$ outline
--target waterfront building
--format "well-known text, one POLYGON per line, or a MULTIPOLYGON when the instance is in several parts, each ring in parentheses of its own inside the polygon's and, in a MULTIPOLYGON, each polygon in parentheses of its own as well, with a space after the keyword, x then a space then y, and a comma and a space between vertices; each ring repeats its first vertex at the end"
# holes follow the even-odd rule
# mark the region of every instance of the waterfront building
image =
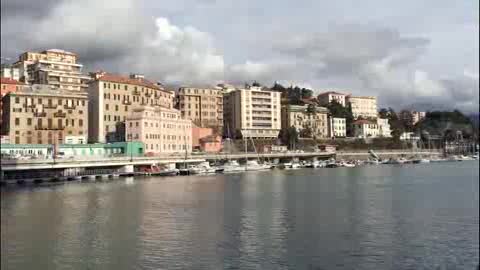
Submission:
POLYGON ((223 95, 224 91, 220 88, 204 88, 182 87, 178 90, 177 101, 177 109, 179 109, 183 118, 187 119, 191 119, 194 124, 200 127, 210 127, 221 131, 223 124, 223 95))
POLYGON ((373 138, 378 137, 379 134, 378 129, 378 124, 375 122, 368 120, 358 120, 354 122, 353 121, 354 137, 361 138, 373 138))
POLYGON ((391 133, 392 131, 390 127, 389 121, 388 119, 378 118, 377 117, 378 133, 380 137, 385 137, 387 138, 392 137, 391 133))
POLYGON ((406 110, 404 110, 399 113, 399 118, 404 121, 408 125, 413 126, 422 120, 426 117, 426 112, 420 112, 412 110, 413 111, 406 110))
MULTIPOLYGON (((121 156, 144 156, 144 147, 142 142, 118 142, 117 143, 101 144, 102 143, 92 144, 61 144, 57 146, 58 150, 57 155, 66 158, 74 157, 76 159, 82 159, 121 156)), ((29 156, 41 158, 53 158, 54 149, 53 145, 49 144, 2 144, 1 153, 5 155, 16 156, 29 156)))
POLYGON ((356 119, 360 117, 366 119, 376 119, 378 114, 377 105, 377 98, 373 96, 361 96, 363 97, 358 96, 356 97, 350 95, 346 97, 346 102, 350 105, 353 117, 356 119))
POLYGON ((345 107, 346 105, 346 94, 344 94, 332 91, 328 91, 330 92, 325 92, 318 95, 317 98, 319 104, 323 106, 327 106, 329 104, 334 100, 338 102, 340 104, 345 107))
POLYGON ((83 65, 77 62, 78 58, 77 54, 59 49, 50 49, 40 52, 25 52, 20 55, 18 61, 12 66, 19 69, 20 80, 29 84, 43 84, 48 85, 53 89, 76 91, 86 92, 88 86, 87 83, 90 79, 89 76, 82 74, 83 65))
POLYGON ((283 105, 282 110, 281 118, 282 126, 281 124, 282 129, 287 129, 294 126, 301 135, 302 131, 306 129, 310 129, 313 138, 326 138, 328 135, 328 110, 324 107, 318 107, 310 105, 283 105))
POLYGON ((271 91, 267 88, 252 86, 247 86, 243 89, 237 89, 229 93, 224 96, 224 117, 225 135, 238 138, 242 137, 257 138, 277 138, 281 127, 281 119, 280 92, 271 91))
POLYGON ((19 68, 16 68, 10 65, 2 65, 0 68, 0 77, 2 78, 6 78, 17 81, 20 81, 20 72, 19 68))
POLYGON ((1 84, 0 93, 0 128, 2 125, 2 113, 3 101, 3 97, 7 95, 9 93, 18 91, 22 89, 24 85, 24 83, 18 81, 10 78, 6 78, 2 77, 0 79, 0 86, 1 84))
POLYGON ((126 137, 127 141, 140 141, 144 143, 145 147, 145 153, 159 154, 162 153, 188 153, 192 151, 192 122, 188 119, 182 119, 180 111, 170 108, 147 106, 133 109, 131 114, 126 117, 126 137))
POLYGON ((219 135, 210 135, 199 139, 199 147, 200 151, 208 153, 217 153, 221 151, 222 149, 222 137, 219 135))
POLYGON ((157 84, 145 79, 142 75, 134 74, 126 76, 110 74, 102 72, 91 73, 92 79, 88 86, 89 108, 89 142, 108 142, 125 141, 125 122, 127 117, 132 113, 134 109, 145 106, 160 107, 169 109, 173 109, 174 96, 174 92, 166 90, 161 84, 157 84))
POLYGON ((85 143, 88 137, 88 100, 86 95, 77 91, 53 90, 47 85, 32 85, 30 86, 24 86, 21 90, 7 94, 3 99, 3 116, 2 133, 9 135, 10 142, 16 144, 63 144, 67 136, 80 136, 85 143))
POLYGON ((346 118, 330 117, 329 118, 328 132, 328 136, 332 138, 340 137, 341 138, 346 137, 346 118))

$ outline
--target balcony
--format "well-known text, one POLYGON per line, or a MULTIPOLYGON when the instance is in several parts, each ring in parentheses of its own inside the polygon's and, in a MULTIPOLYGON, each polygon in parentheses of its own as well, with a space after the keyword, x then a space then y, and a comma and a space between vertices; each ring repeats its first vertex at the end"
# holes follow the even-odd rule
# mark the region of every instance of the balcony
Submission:
POLYGON ((140 96, 141 95, 140 91, 136 90, 134 90, 133 92, 133 96, 134 95, 140 96))
POLYGON ((64 107, 64 108, 68 110, 73 109, 77 108, 76 107, 76 106, 72 104, 72 105, 65 104, 64 107))
POLYGON ((62 112, 56 112, 55 114, 54 112, 54 117, 59 118, 65 118, 66 117, 66 113, 62 112))
POLYGON ((57 107, 57 105, 49 104, 47 104, 42 107, 45 109, 56 109, 57 107))
POLYGON ((127 105, 131 105, 132 104, 131 101, 127 100, 123 100, 122 104, 127 105))
POLYGON ((24 106, 22 107, 27 108, 35 108, 35 104, 29 104, 31 105, 24 104, 24 106))
POLYGON ((46 112, 35 112, 34 115, 36 117, 46 117, 46 112))
POLYGON ((152 95, 151 93, 146 93, 145 96, 149 98, 153 96, 152 95))

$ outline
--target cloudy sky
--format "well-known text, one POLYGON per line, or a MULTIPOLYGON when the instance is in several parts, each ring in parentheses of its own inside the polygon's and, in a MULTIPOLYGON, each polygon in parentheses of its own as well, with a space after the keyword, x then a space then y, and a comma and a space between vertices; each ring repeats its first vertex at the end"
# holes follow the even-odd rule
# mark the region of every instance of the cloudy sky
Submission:
POLYGON ((391 106, 395 108, 411 107, 416 109, 457 108, 467 112, 479 111, 479 4, 477 0, 412 0, 396 1, 374 0, 344 0, 334 1, 312 0, 57 0, 1 0, 1 55, 15 60, 22 51, 58 48, 77 52, 87 71, 101 69, 118 73, 143 73, 148 77, 168 84, 211 85, 223 81, 238 84, 255 80, 269 86, 278 81, 287 85, 294 84, 311 88, 320 91, 333 89, 359 95, 378 95, 380 106, 391 106))

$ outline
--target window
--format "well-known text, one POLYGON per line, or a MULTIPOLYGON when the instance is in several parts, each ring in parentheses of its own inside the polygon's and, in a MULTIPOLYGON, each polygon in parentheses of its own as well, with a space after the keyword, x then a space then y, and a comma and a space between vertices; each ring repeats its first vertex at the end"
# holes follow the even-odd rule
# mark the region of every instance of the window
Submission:
POLYGON ((75 122, 74 119, 71 119, 72 128, 73 127, 75 126, 75 122))
POLYGON ((115 111, 118 111, 118 105, 115 105, 115 111))
POLYGON ((79 110, 79 114, 83 114, 83 111, 81 110, 79 110))
POLYGON ((15 125, 18 125, 16 126, 20 125, 20 119, 19 118, 15 118, 15 125))
POLYGON ((15 103, 18 104, 20 103, 20 101, 19 97, 15 97, 15 103))
POLYGON ((62 119, 58 119, 57 122, 57 126, 60 130, 62 127, 63 122, 62 119))
POLYGON ((62 105, 62 99, 58 99, 58 105, 62 105))
POLYGON ((105 107, 108 112, 109 109, 109 104, 105 104, 105 107))
MULTIPOLYGON (((83 127, 83 119, 79 119, 79 126, 82 127, 83 127)), ((73 126, 73 121, 72 124, 73 126)))

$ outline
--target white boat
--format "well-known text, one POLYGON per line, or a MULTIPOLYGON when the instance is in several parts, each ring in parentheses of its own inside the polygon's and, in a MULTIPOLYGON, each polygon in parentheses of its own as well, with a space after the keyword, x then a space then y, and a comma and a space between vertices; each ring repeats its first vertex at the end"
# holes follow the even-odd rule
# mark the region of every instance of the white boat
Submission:
POLYGON ((396 159, 391 159, 385 164, 404 164, 408 162, 408 160, 404 158, 398 158, 396 159))
POLYGON ((412 163, 417 164, 421 164, 430 163, 430 160, 429 159, 421 158, 420 159, 416 159, 412 160, 412 163))
POLYGON ((240 172, 245 171, 245 167, 240 165, 237 160, 229 160, 221 167, 223 167, 223 171, 224 173, 235 172, 240 172))
POLYGON ((320 162, 316 160, 315 161, 307 163, 305 166, 307 168, 318 168, 322 167, 323 164, 320 162))
POLYGON ((266 164, 260 164, 255 160, 248 160, 245 166, 245 170, 248 171, 255 171, 264 170, 268 170, 272 167, 270 165, 266 164))
POLYGON ((352 168, 356 166, 355 164, 343 161, 342 161, 340 162, 339 162, 338 166, 341 167, 343 167, 352 168))
POLYGON ((191 165, 188 169, 188 173, 191 174, 203 174, 207 173, 207 169, 205 167, 201 166, 199 166, 191 165))
POLYGON ((299 169, 301 167, 299 163, 293 162, 286 162, 288 163, 284 163, 279 166, 283 169, 299 169))

